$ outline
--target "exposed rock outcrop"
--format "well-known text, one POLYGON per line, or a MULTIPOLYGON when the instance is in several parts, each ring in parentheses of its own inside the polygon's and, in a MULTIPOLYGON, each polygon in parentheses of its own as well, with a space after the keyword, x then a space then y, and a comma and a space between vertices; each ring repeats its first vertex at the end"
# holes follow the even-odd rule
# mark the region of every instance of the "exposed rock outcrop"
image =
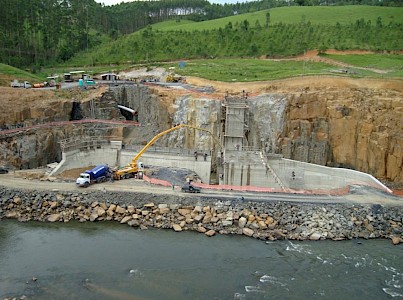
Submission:
POLYGON ((323 92, 305 93, 298 95, 292 95, 289 101, 285 128, 279 141, 282 145, 283 153, 287 157, 298 160, 333 166, 339 166, 351 168, 371 174, 378 178, 396 182, 403 182, 403 172, 402 168, 403 148, 402 128, 401 121, 403 117, 403 94, 395 91, 363 89, 342 89, 323 92))

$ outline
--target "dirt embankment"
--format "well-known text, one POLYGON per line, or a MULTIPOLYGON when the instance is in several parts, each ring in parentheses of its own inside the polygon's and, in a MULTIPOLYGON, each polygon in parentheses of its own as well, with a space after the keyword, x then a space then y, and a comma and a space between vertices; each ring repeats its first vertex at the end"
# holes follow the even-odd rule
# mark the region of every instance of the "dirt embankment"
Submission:
POLYGON ((196 77, 187 77, 187 82, 190 84, 200 86, 212 86, 217 93, 223 94, 228 91, 230 93, 240 93, 244 90, 253 94, 263 92, 278 92, 287 93, 300 92, 308 90, 324 90, 342 88, 365 88, 370 87, 374 89, 388 89, 392 90, 403 91, 403 80, 387 79, 382 80, 376 79, 359 79, 325 76, 305 76, 302 77, 268 81, 239 83, 241 82, 231 83, 213 81, 196 77))

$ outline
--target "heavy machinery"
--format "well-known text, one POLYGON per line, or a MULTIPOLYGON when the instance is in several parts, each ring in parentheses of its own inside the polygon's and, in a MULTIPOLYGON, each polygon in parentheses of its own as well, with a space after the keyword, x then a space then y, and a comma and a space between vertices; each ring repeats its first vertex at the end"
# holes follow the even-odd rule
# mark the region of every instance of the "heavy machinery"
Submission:
POLYGON ((13 80, 10 85, 11 87, 16 88, 25 88, 27 89, 32 87, 30 83, 28 81, 20 82, 17 80, 13 80))
POLYGON ((137 163, 138 160, 144 152, 158 140, 162 136, 173 131, 177 130, 181 128, 190 128, 207 132, 214 137, 209 130, 185 124, 180 124, 158 134, 146 144, 132 160, 130 164, 120 169, 119 169, 114 172, 114 178, 118 180, 123 179, 134 177, 138 173, 143 172, 143 165, 141 162, 137 163))
POLYGON ((76 180, 77 187, 78 186, 83 187, 87 187, 91 184, 96 183, 108 181, 106 180, 111 177, 111 173, 110 168, 106 165, 97 165, 97 166, 90 170, 88 170, 80 174, 80 175, 76 180))

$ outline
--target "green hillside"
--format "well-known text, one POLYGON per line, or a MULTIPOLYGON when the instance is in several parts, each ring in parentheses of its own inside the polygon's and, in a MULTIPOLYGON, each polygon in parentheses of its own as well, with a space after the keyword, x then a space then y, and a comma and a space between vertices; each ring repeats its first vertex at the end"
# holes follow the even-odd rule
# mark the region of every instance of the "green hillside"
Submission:
POLYGON ((399 51, 403 49, 403 8, 376 7, 364 6, 335 6, 333 7, 285 7, 230 17, 206 22, 172 21, 155 24, 135 33, 121 37, 115 41, 103 44, 95 49, 80 53, 67 63, 70 65, 93 66, 107 64, 145 63, 183 59, 218 58, 252 57, 287 57, 301 54, 308 50, 319 49, 323 51, 327 49, 347 50, 352 49, 379 51, 399 51))
POLYGON ((357 20, 363 18, 375 25, 379 16, 384 24, 391 22, 402 22, 403 18, 403 7, 398 8, 394 7, 364 6, 292 6, 290 7, 282 7, 223 18, 209 21, 199 22, 193 22, 186 20, 178 22, 172 20, 152 25, 153 29, 162 31, 179 30, 193 31, 198 30, 211 30, 225 27, 230 22, 233 24, 238 23, 242 23, 246 18, 252 27, 258 21, 262 26, 266 24, 267 13, 270 13, 270 24, 282 23, 287 24, 297 24, 304 20, 313 24, 328 25, 336 25, 336 23, 343 25, 353 23, 357 20))
POLYGON ((38 76, 37 76, 31 73, 11 66, 4 64, 0 63, 0 85, 5 86, 9 86, 11 80, 18 79, 16 80, 24 81, 26 80, 32 82, 43 82, 45 78, 38 76))
POLYGON ((359 67, 370 68, 378 69, 392 72, 399 71, 403 71, 403 55, 387 55, 383 54, 361 55, 337 55, 333 54, 324 56, 338 61, 340 61, 352 65, 359 67))

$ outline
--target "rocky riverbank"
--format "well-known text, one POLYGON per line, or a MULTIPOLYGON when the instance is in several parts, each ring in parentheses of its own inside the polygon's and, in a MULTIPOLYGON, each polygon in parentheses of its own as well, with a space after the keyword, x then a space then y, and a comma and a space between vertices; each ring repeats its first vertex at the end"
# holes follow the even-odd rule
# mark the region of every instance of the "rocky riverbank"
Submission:
POLYGON ((189 197, 160 196, 149 194, 114 192, 84 192, 80 193, 53 191, 38 191, 16 190, 0 187, 0 219, 9 218, 24 222, 32 220, 46 222, 68 222, 74 220, 81 222, 95 222, 112 221, 142 229, 152 228, 171 229, 177 231, 192 230, 211 236, 218 234, 231 234, 244 235, 259 239, 272 241, 281 239, 298 240, 340 240, 358 238, 370 239, 375 238, 389 238, 395 244, 403 243, 403 207, 390 207, 377 204, 365 206, 356 205, 326 204, 321 205, 305 203, 300 204, 281 202, 259 202, 207 200, 199 196, 189 197))

